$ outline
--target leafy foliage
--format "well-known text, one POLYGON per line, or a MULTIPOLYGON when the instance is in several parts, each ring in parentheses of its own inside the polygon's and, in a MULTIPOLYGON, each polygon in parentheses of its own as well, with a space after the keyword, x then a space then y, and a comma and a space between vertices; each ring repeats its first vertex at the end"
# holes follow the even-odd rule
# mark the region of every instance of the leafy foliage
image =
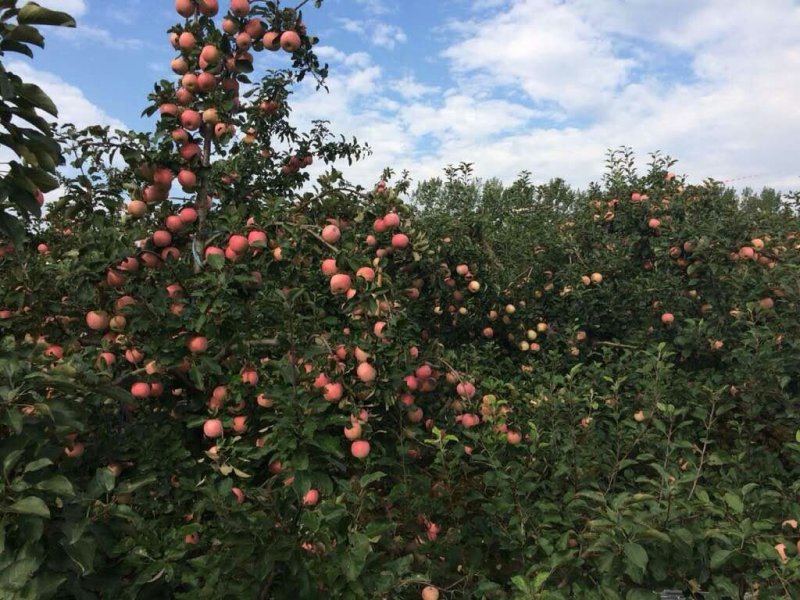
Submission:
MULTIPOLYGON (((42 113, 57 117, 57 108, 51 99, 36 85, 25 81, 5 67, 0 60, 0 146, 9 149, 22 161, 12 160, 6 164, 7 169, 0 179, 0 235, 11 238, 17 245, 21 243, 23 230, 19 220, 27 221, 32 217, 39 217, 44 194, 57 188, 56 167, 64 163, 59 146, 55 140, 50 125, 42 113)), ((75 27, 75 22, 68 14, 44 8, 33 2, 27 2, 19 9, 16 0, 0 2, 0 58, 14 52, 33 58, 32 46, 44 48, 44 38, 35 26, 42 25, 75 27)))
POLYGON ((466 163, 412 189, 408 175, 387 171, 372 190, 353 185, 330 166, 313 183, 306 169, 310 161, 356 160, 369 150, 357 142, 334 137, 323 122, 302 133, 289 124, 291 87, 305 72, 325 80, 298 14, 271 2, 253 2, 246 16, 229 13, 221 31, 206 4, 189 2, 190 17, 171 31, 191 74, 213 74, 215 87, 183 94, 191 78, 157 84, 146 111, 160 116, 155 134, 63 127, 58 140, 74 171, 30 246, 0 251, 0 454, 4 478, 0 494, 0 591, 8 598, 413 598, 437 592, 444 598, 653 598, 658 589, 677 588, 697 597, 792 597, 800 587, 797 544, 800 361, 797 276, 800 229, 795 208, 775 193, 737 195, 712 181, 694 187, 670 173, 674 160, 654 154, 646 174, 637 174, 629 149, 610 152, 606 177, 583 193, 558 180, 535 186, 526 172, 513 185, 476 181, 466 163), (287 70, 269 72, 255 84, 239 33, 295 31, 302 41, 287 70), (200 55, 209 44, 224 54, 219 62, 200 66, 200 55), (179 45, 187 31, 197 43, 179 45))

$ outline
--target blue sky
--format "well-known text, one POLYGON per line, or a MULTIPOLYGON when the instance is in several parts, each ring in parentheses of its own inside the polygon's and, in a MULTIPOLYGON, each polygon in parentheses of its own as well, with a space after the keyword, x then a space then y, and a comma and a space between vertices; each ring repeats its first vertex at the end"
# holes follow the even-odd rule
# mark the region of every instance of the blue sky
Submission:
MULTIPOLYGON (((755 186, 771 185, 784 189, 800 189, 800 167, 795 158, 800 125, 800 3, 796 0, 674 0, 668 3, 649 0, 326 0, 321 10, 305 10, 308 29, 322 39, 317 52, 331 65, 330 94, 314 93, 309 85, 298 90, 294 112, 300 124, 318 118, 329 119, 335 131, 370 143, 375 155, 346 171, 351 179, 366 184, 373 183, 384 166, 409 169, 416 180, 440 174, 444 166, 462 161, 474 162, 478 176, 511 180, 525 168, 540 182, 559 176, 581 187, 601 177, 606 149, 630 144, 645 162, 648 152, 660 150, 680 160, 677 170, 697 182, 709 177, 755 186)), ((82 125, 95 121, 144 130, 151 126, 139 116, 154 80, 171 76, 168 66, 173 55, 164 31, 177 21, 173 0, 39 0, 43 4, 71 11, 80 23, 75 31, 46 30, 47 48, 18 69, 47 89, 62 108, 63 118, 82 125)), ((279 67, 285 55, 258 54, 260 67, 279 67)))

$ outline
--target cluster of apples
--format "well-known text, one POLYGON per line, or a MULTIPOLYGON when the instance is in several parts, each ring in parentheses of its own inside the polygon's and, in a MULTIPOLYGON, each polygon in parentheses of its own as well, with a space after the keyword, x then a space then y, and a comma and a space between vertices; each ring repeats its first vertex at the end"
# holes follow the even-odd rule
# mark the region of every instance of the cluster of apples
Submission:
MULTIPOLYGON (((410 244, 410 238, 403 232, 394 232, 400 225, 400 216, 395 212, 390 212, 380 218, 376 219, 373 228, 376 234, 387 232, 392 233, 390 247, 380 247, 377 235, 369 234, 366 239, 367 246, 375 249, 375 257, 379 259, 396 250, 406 249, 410 244)), ((340 272, 336 257, 330 257, 323 260, 320 267, 323 274, 329 278, 329 285, 332 295, 343 295, 348 299, 352 299, 356 294, 353 277, 349 273, 340 272)), ((320 239, 333 248, 341 239, 341 230, 335 219, 330 219, 334 221, 323 227, 320 233, 320 239)), ((374 267, 370 265, 365 265, 356 270, 355 278, 370 282, 376 279, 377 273, 374 267)))

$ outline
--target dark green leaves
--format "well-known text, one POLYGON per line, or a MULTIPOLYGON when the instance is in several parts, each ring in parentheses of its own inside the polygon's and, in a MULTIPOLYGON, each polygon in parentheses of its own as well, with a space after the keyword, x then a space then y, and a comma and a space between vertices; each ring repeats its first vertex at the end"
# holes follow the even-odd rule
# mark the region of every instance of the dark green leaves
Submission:
POLYGON ((45 8, 34 2, 29 2, 21 8, 17 16, 17 20, 20 25, 46 25, 53 26, 76 27, 75 19, 66 13, 45 8))
POLYGON ((12 504, 7 510, 10 512, 23 515, 32 515, 50 519, 50 510, 43 500, 34 496, 29 496, 21 499, 12 504))

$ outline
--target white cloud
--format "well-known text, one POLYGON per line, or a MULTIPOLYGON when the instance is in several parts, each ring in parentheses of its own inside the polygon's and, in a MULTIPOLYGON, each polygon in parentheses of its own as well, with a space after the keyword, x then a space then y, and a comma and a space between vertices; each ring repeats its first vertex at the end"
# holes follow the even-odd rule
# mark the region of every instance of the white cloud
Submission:
POLYGON ((408 37, 400 27, 391 24, 375 20, 361 21, 344 18, 340 20, 343 30, 357 35, 370 41, 373 45, 393 50, 398 43, 405 43, 408 37))
POLYGON ((385 0, 356 0, 357 4, 364 7, 364 8, 369 14, 380 15, 391 13, 396 11, 397 7, 396 3, 385 0))
POLYGON ((379 22, 373 24, 371 32, 371 41, 374 45, 391 49, 393 49, 397 43, 405 43, 407 40, 407 36, 401 28, 390 24, 379 22))
MULTIPOLYGON (((445 74, 439 73, 435 87, 419 84, 410 65, 399 65, 402 74, 383 81, 395 68, 372 69, 367 56, 356 66, 343 63, 352 55, 337 55, 329 97, 307 102, 333 122, 333 130, 371 143, 376 155, 345 173, 362 183, 373 184, 382 167, 409 168, 416 180, 441 173, 444 165, 474 161, 477 175, 511 180, 522 170, 530 170, 538 182, 561 176, 579 187, 601 178, 607 149, 631 145, 645 164, 650 151, 660 150, 680 160, 676 168, 697 183, 708 176, 754 186, 770 185, 787 189, 800 187, 800 171, 796 162, 796 140, 800 138, 800 79, 786 75, 800 71, 800 6, 791 0, 754 3, 743 0, 676 0, 672 3, 614 0, 472 0, 466 20, 430 25, 442 33, 445 74), (349 82, 361 83, 349 90, 349 82)), ((355 34, 366 35, 365 21, 345 23, 355 34)))
POLYGON ((56 36, 76 44, 99 44, 109 48, 120 50, 133 50, 141 48, 145 46, 145 42, 141 39, 120 37, 103 28, 86 25, 79 23, 77 28, 60 28, 54 29, 52 33, 56 36))
POLYGON ((440 88, 436 86, 431 86, 418 82, 411 74, 391 83, 390 87, 396 92, 406 99, 418 99, 425 96, 440 92, 440 88))
POLYGON ((487 77, 495 85, 510 85, 521 88, 533 101, 555 102, 567 110, 590 111, 609 99, 624 82, 632 65, 631 61, 615 55, 611 41, 594 28, 569 5, 548 0, 531 0, 516 3, 509 11, 496 13, 488 19, 457 24, 464 38, 444 51, 443 56, 449 60, 456 74, 466 77, 477 75, 487 77))

